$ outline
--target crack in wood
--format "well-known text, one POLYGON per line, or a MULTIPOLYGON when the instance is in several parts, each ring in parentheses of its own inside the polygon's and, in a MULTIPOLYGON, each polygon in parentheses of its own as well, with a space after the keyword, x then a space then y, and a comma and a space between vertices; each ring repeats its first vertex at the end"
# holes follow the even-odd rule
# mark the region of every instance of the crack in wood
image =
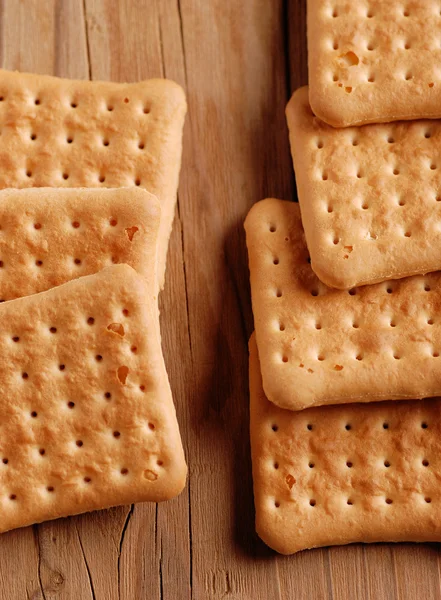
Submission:
POLYGON ((125 537, 126 532, 131 518, 133 514, 135 506, 136 505, 132 504, 128 512, 124 523, 121 531, 119 543, 118 548, 117 571, 118 591, 118 598, 121 598, 121 577, 120 562, 122 553, 122 549, 125 537))
POLYGON ((162 564, 162 558, 161 556, 159 563, 159 574, 160 592, 160 600, 163 600, 164 595, 163 584, 162 564))
POLYGON ((161 57, 161 61, 162 73, 163 77, 167 77, 165 66, 164 47, 163 43, 162 24, 160 16, 159 15, 157 26, 158 24, 158 34, 159 42, 161 57))
POLYGON ((187 496, 188 502, 188 525, 189 539, 190 567, 189 578, 190 590, 191 598, 193 598, 193 557, 192 534, 192 525, 191 502, 190 477, 188 474, 188 482, 187 480, 188 492, 187 496))
POLYGON ((181 39, 183 54, 184 76, 186 89, 188 88, 187 69, 186 56, 185 43, 184 30, 182 13, 181 4, 181 0, 177 0, 177 7, 179 19, 180 27, 180 31, 181 39))
POLYGON ((33 525, 32 527, 37 547, 38 559, 38 564, 37 568, 38 578, 40 589, 43 600, 47 600, 45 594, 41 576, 41 565, 42 559, 41 552, 41 548, 39 536, 39 532, 38 525, 33 525))
POLYGON ((160 600, 163 600, 163 585, 162 562, 162 540, 159 535, 158 526, 158 516, 159 504, 157 503, 155 507, 155 547, 158 554, 158 564, 159 582, 160 600))
POLYGON ((289 6, 290 0, 282 0, 282 25, 283 29, 282 33, 283 37, 283 50, 285 58, 285 68, 286 90, 286 98, 288 102, 292 92, 291 83, 291 66, 289 44, 289 25, 290 21, 289 16, 289 6))
POLYGON ((228 251, 225 254, 225 265, 231 282, 233 287, 233 294, 237 301, 239 312, 240 321, 242 333, 246 348, 248 346, 248 342, 249 336, 247 329, 245 315, 241 300, 239 288, 235 275, 238 270, 237 267, 237 260, 236 263, 236 269, 232 268, 228 255, 228 251))
MULTIPOLYGON (((192 340, 190 324, 189 303, 188 290, 187 273, 185 257, 184 231, 182 221, 180 224, 180 236, 181 244, 183 273, 184 279, 185 299, 187 320, 187 329, 189 345, 190 354, 192 365, 193 363, 193 357, 192 340)), ((178 207, 179 205, 179 195, 178 197, 178 207)))
POLYGON ((89 80, 93 80, 92 71, 92 67, 90 49, 89 31, 87 17, 87 9, 86 0, 83 0, 83 15, 85 35, 86 44, 86 48, 88 68, 88 74, 89 80))
POLYGON ((75 530, 76 530, 79 543, 82 555, 85 565, 88 577, 88 580, 93 600, 96 600, 96 597, 92 578, 89 566, 84 550, 80 534, 79 533, 78 527, 76 523, 75 524, 75 530))

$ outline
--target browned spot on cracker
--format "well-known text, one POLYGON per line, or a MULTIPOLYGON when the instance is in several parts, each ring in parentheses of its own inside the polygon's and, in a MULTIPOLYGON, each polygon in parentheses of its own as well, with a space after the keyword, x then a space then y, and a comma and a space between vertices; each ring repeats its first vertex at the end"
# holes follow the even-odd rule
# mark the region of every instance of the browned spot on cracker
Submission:
POLYGON ((288 474, 285 479, 287 484, 290 490, 293 486, 296 482, 296 479, 290 474, 288 474))
POLYGON ((144 471, 144 477, 149 480, 151 481, 155 481, 158 477, 158 475, 153 471, 148 469, 144 471))
POLYGON ((117 373, 118 380, 124 385, 126 384, 127 376, 128 378, 129 369, 128 367, 123 365, 118 368, 117 373))
POLYGON ((129 241, 132 241, 134 236, 139 229, 138 227, 134 226, 124 229, 129 239, 129 241))
POLYGON ((343 370, 344 367, 341 365, 336 364, 334 367, 334 370, 339 371, 343 370))
POLYGON ((360 61, 358 56, 352 51, 350 51, 345 54, 340 56, 341 61, 347 66, 354 66, 358 65, 360 61))
POLYGON ((125 333, 123 325, 120 323, 110 323, 107 328, 108 330, 121 336, 122 338, 125 334, 125 333))

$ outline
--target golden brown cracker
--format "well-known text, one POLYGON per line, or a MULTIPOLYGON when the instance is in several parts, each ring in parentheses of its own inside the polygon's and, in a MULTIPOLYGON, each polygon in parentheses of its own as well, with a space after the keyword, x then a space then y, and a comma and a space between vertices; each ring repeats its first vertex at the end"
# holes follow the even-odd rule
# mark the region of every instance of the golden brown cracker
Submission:
POLYGON ((164 500, 177 495, 185 484, 186 469, 179 432, 159 340, 156 307, 145 281, 128 265, 113 265, 96 274, 84 277, 42 293, 0 304, 0 412, 2 416, 0 442, 1 513, 0 527, 2 531, 49 519, 131 502, 164 500))
POLYGON ((267 400, 263 391, 256 343, 254 337, 250 341, 251 444, 257 532, 266 543, 280 553, 289 554, 308 548, 356 542, 441 541, 440 467, 441 399, 419 401, 385 402, 367 405, 357 404, 314 408, 298 412, 281 409, 267 400))
POLYGON ((120 187, 141 186, 159 198, 162 210, 158 254, 158 281, 162 288, 165 270, 167 249, 174 214, 182 148, 182 130, 186 109, 184 92, 176 83, 166 80, 154 79, 136 83, 119 83, 80 81, 0 70, 0 188, 49 187, 120 187))
POLYGON ((436 273, 342 291, 329 288, 319 281, 311 268, 302 229, 299 204, 268 198, 254 205, 247 217, 245 225, 249 258, 251 289, 255 328, 265 392, 268 398, 282 407, 298 410, 315 405, 417 398, 441 395, 441 273, 436 273))

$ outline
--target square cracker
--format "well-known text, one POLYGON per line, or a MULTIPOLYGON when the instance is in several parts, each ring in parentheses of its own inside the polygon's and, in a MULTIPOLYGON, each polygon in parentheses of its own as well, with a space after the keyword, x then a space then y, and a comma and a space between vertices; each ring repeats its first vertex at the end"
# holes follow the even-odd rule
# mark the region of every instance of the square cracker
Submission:
POLYGON ((178 494, 185 484, 186 468, 174 407, 161 352, 155 304, 151 301, 145 281, 128 265, 113 265, 96 274, 84 277, 48 291, 0 305, 0 412, 2 416, 0 442, 0 532, 48 519, 132 502, 165 500, 178 494))
POLYGON ((253 337, 250 341, 250 408, 252 461, 257 533, 269 546, 283 554, 290 554, 307 548, 356 542, 441 541, 441 490, 439 476, 441 465, 441 399, 419 401, 389 402, 366 405, 357 404, 316 408, 295 412, 279 408, 267 400, 263 391, 256 344, 253 337))
POLYGON ((162 211, 159 235, 158 262, 158 282, 162 288, 165 272, 167 248, 174 215, 182 148, 182 131, 186 108, 185 96, 181 87, 171 81, 154 79, 132 84, 67 80, 49 76, 27 74, 0 70, 0 188, 49 187, 118 187, 141 186, 159 198, 162 211))
POLYGON ((305 233, 313 268, 322 281, 328 285, 341 289, 424 273, 441 269, 441 241, 439 223, 441 219, 441 124, 437 121, 372 125, 344 130, 337 130, 325 124, 313 115, 309 106, 307 88, 302 88, 295 92, 287 107, 287 117, 299 199, 305 233))
POLYGON ((4 301, 44 291, 73 279, 98 272, 106 266, 116 263, 127 263, 144 277, 152 291, 156 286, 156 260, 158 231, 161 212, 158 200, 145 190, 132 187, 109 189, 89 188, 59 189, 51 188, 9 189, 0 191, 0 299, 4 301))
POLYGON ((316 405, 431 397, 441 395, 441 272, 342 291, 328 288, 318 280, 308 263, 308 252, 304 240, 298 203, 268 199, 257 203, 248 214, 245 224, 249 259, 252 301, 257 343, 259 350, 264 389, 268 398, 282 407, 297 410, 316 405))
POLYGON ((440 67, 441 7, 438 0, 407 0, 401 3, 394 0, 371 0, 364 2, 353 0, 308 0, 307 9, 308 56, 309 68, 310 99, 314 112, 326 122, 336 127, 393 121, 398 120, 441 117, 441 74, 440 67))

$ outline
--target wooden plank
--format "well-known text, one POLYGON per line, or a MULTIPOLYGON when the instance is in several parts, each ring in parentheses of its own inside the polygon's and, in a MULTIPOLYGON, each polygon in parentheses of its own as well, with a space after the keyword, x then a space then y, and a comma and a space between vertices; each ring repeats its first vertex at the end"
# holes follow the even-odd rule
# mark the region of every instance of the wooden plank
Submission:
POLYGON ((368 593, 368 598, 384 598, 384 600, 397 600, 397 594, 396 583, 394 575, 393 548, 391 545, 383 544, 375 544, 371 545, 367 545, 363 547, 363 554, 365 566, 366 578, 365 580, 368 593))
POLYGON ((319 549, 305 552, 289 557, 279 557, 277 561, 281 585, 282 597, 285 600, 333 600, 333 591, 331 581, 331 575, 329 565, 329 553, 327 549, 319 549))
POLYGON ((161 53, 161 44, 159 34, 159 22, 156 1, 134 0, 124 0, 116 2, 110 2, 106 0, 85 0, 90 60, 91 77, 96 80, 100 79, 116 81, 136 81, 146 78, 163 76, 163 67, 161 53))
POLYGON ((441 596, 440 580, 438 566, 439 552, 436 545, 401 544, 392 549, 395 568, 395 572, 397 595, 397 600, 419 599, 428 598, 435 600, 439 600, 441 596))
MULTIPOLYGON (((291 197, 292 179, 283 111, 287 98, 280 2, 253 0, 239 2, 180 0, 180 11, 189 105, 189 117, 186 131, 184 160, 180 191, 180 215, 182 222, 193 376, 189 399, 191 403, 190 484, 192 539, 192 598, 268 599, 281 597, 275 557, 255 537, 248 427, 247 339, 252 329, 243 220, 251 204, 269 194, 291 197)), ((164 42, 164 54, 168 57, 168 47, 164 42)))
POLYGON ((36 0, 29 2, 16 2, 12 0, 5 0, 2 4, 2 64, 4 68, 25 71, 49 74, 53 74, 54 58, 54 47, 55 29, 54 14, 55 0, 49 0, 43 3, 36 0))
POLYGON ((33 529, 29 527, 25 529, 13 531, 2 534, 0 538, 0 583, 1 597, 6 599, 25 598, 31 598, 34 600, 43 600, 40 581, 38 542, 34 535, 33 529))
POLYGON ((366 579, 365 564, 363 558, 363 549, 360 544, 343 547, 334 547, 328 550, 329 554, 329 561, 331 577, 332 594, 332 598, 336 600, 351 600, 356 597, 359 600, 369 600, 365 583, 366 579))

